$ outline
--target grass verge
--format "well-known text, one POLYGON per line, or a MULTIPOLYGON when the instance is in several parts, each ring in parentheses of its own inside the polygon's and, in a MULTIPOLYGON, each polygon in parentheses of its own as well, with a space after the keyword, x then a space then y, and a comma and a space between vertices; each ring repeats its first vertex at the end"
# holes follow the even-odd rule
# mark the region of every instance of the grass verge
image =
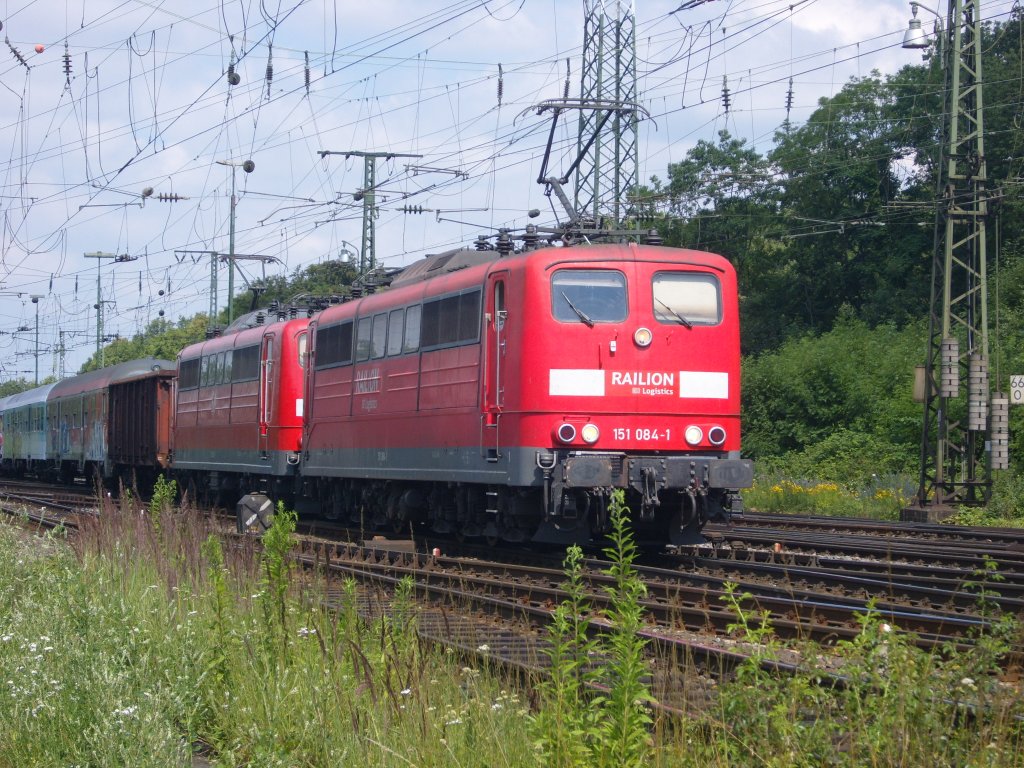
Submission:
MULTIPOLYGON (((645 649, 632 630, 645 620, 637 603, 644 593, 631 568, 633 549, 627 526, 618 523, 611 553, 615 580, 606 631, 592 637, 582 629, 589 614, 580 579, 578 555, 566 563, 571 599, 557 611, 551 682, 528 681, 519 689, 497 669, 418 642, 411 581, 396 590, 391 616, 368 623, 357 610, 359 591, 352 581, 331 584, 342 605, 336 612, 321 609, 325 575, 290 570, 287 554, 294 543, 285 513, 263 556, 244 546, 225 546, 195 513, 161 504, 157 513, 125 501, 65 544, 59 535, 27 538, 10 524, 0 524, 0 766, 188 766, 199 749, 212 764, 226 766, 489 766, 1018 765, 1023 760, 1020 697, 995 674, 995 662, 1020 640, 1015 625, 1005 622, 973 650, 928 655, 905 643, 872 614, 865 617, 860 638, 843 646, 852 684, 845 690, 828 690, 816 685, 813 672, 785 678, 765 673, 754 662, 717 690, 703 711, 683 720, 663 718, 647 709, 645 649)), ((770 628, 745 609, 745 596, 733 593, 737 636, 757 639, 766 655, 775 649, 770 628)))

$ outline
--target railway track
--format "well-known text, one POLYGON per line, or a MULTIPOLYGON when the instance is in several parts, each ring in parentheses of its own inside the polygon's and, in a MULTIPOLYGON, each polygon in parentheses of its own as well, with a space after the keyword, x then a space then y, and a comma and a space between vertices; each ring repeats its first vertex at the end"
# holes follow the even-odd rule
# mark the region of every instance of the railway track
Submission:
MULTIPOLYGON (((736 613, 731 606, 726 582, 734 584, 732 595, 745 595, 744 610, 758 616, 763 610, 779 640, 815 642, 815 663, 824 685, 843 685, 842 664, 826 650, 837 642, 855 638, 861 631, 858 617, 870 608, 900 632, 909 632, 921 648, 964 648, 990 626, 993 611, 1024 616, 1021 579, 986 585, 985 599, 968 588, 977 575, 962 564, 942 567, 901 562, 919 554, 920 544, 912 542, 906 552, 893 545, 885 559, 793 550, 733 542, 649 557, 635 565, 648 590, 643 605, 648 622, 643 634, 648 643, 652 690, 664 709, 683 711, 712 695, 717 682, 729 678, 738 664, 756 655, 760 665, 784 673, 805 669, 809 662, 799 650, 784 649, 768 660, 758 648, 735 637, 736 613)), ((382 541, 363 546, 342 542, 352 531, 318 521, 309 526, 315 534, 302 537, 301 563, 362 583, 360 608, 368 617, 388 611, 389 593, 403 578, 411 579, 420 600, 419 629, 424 638, 476 657, 515 668, 542 671, 547 661, 545 632, 553 608, 565 598, 560 554, 504 552, 506 559, 494 560, 495 549, 449 544, 466 552, 442 556, 416 551, 411 541, 382 541)), ((42 525, 71 527, 96 499, 83 490, 49 492, 32 484, 0 489, 1 506, 42 525)), ((596 633, 607 629, 606 561, 587 559, 583 576, 592 608, 590 631, 596 633)), ((218 523, 226 537, 233 536, 234 519, 228 515, 218 523)), ((336 588, 326 593, 326 602, 337 607, 340 594, 336 588)), ((1007 678, 1016 676, 1018 659, 1007 659, 1007 678)), ((763 538, 774 539, 777 531, 761 528, 763 538)), ((821 537, 820 527, 810 526, 821 537)))
POLYGON ((996 529, 997 535, 984 528, 953 529, 949 526, 906 524, 910 533, 904 532, 904 524, 887 524, 870 521, 836 521, 829 528, 829 518, 809 518, 806 522, 801 518, 778 515, 757 517, 750 525, 745 515, 732 524, 711 524, 704 530, 711 542, 710 548, 702 547, 679 548, 681 553, 730 559, 750 558, 750 552, 776 552, 791 560, 800 556, 814 557, 816 562, 833 562, 841 558, 897 567, 919 565, 936 566, 971 573, 984 573, 994 569, 1008 580, 1020 582, 1024 572, 1024 530, 996 529))

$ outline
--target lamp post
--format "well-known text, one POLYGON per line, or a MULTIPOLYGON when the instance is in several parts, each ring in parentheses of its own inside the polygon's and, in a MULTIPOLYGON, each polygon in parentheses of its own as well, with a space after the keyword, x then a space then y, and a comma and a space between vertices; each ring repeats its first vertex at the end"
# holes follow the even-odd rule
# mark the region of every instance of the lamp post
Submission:
POLYGON ((30 297, 33 304, 35 304, 35 386, 39 386, 39 301, 44 297, 41 295, 31 295, 30 297))
POLYGON ((240 161, 216 160, 217 164, 232 167, 232 179, 230 203, 229 230, 229 252, 228 257, 229 263, 228 286, 228 325, 233 321, 233 303, 235 240, 235 211, 237 202, 236 197, 236 169, 240 166, 247 175, 255 170, 255 163, 251 160, 240 161))
POLYGON ((912 17, 909 22, 902 44, 903 49, 926 49, 932 44, 932 40, 922 27, 921 22, 917 17, 918 10, 923 9, 936 17, 933 28, 934 40, 940 45, 943 28, 942 18, 939 14, 918 2, 914 0, 910 2, 912 17))
POLYGON ((344 263, 351 263, 351 257, 355 257, 357 265, 360 258, 360 253, 359 249, 347 240, 340 240, 342 247, 339 251, 339 255, 344 263))

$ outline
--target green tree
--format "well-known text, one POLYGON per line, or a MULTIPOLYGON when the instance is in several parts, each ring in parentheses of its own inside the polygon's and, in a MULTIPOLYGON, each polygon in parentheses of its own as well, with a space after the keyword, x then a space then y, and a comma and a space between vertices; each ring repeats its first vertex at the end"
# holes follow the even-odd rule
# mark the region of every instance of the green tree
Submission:
MULTIPOLYGON (((182 348, 205 338, 208 324, 206 314, 197 314, 190 318, 181 318, 176 323, 160 318, 151 322, 142 332, 129 339, 116 339, 104 348, 103 357, 104 365, 108 366, 150 356, 174 361, 182 348)), ((99 368, 99 362, 95 354, 82 366, 81 373, 99 368)))
MULTIPOLYGON (((834 329, 819 336, 807 336, 787 342, 778 350, 746 358, 743 369, 744 448, 754 457, 761 458, 805 451, 830 439, 835 434, 843 430, 850 436, 843 442, 873 446, 867 453, 885 454, 888 465, 874 470, 901 471, 915 463, 921 425, 921 406, 912 399, 914 367, 923 355, 924 322, 900 329, 888 324, 872 329, 848 308, 843 310, 834 329)), ((832 445, 831 451, 844 451, 844 447, 832 445)))

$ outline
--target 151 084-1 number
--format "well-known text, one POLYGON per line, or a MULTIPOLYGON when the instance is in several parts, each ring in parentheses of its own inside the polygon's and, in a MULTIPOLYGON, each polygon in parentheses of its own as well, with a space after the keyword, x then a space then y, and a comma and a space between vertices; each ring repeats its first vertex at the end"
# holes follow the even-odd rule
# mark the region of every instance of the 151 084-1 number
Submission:
POLYGON ((671 438, 671 429, 660 430, 656 428, 613 428, 613 436, 615 440, 630 440, 635 439, 639 441, 669 441, 671 438))

